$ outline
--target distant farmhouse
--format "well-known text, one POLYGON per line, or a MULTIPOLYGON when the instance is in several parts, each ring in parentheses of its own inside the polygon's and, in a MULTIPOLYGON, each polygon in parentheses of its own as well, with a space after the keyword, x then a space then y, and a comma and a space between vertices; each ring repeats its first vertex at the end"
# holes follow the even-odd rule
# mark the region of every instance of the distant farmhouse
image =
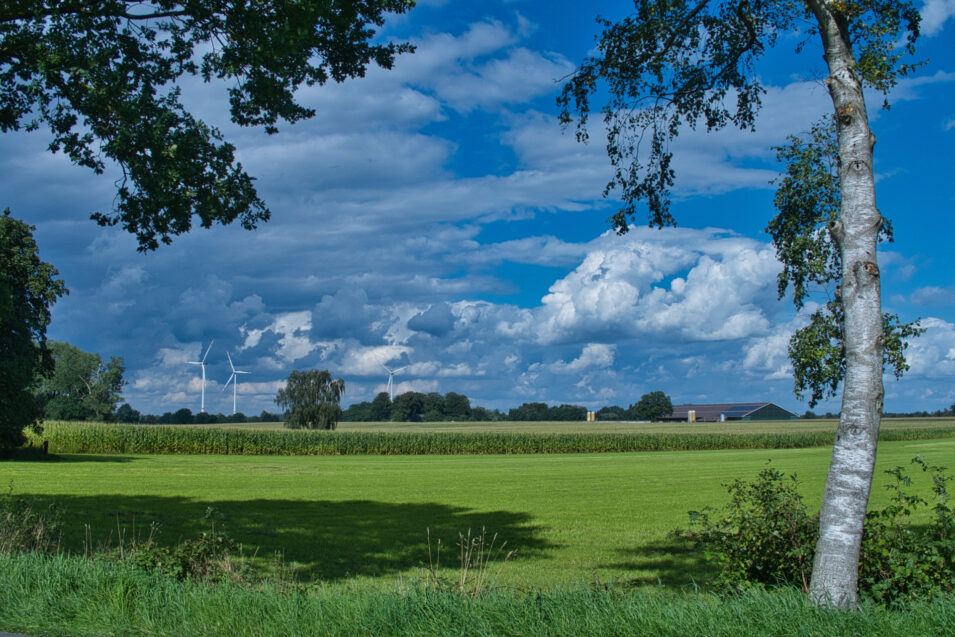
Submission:
POLYGON ((671 414, 662 418, 663 421, 701 422, 721 422, 735 420, 776 420, 797 419, 797 415, 772 403, 764 402, 761 403, 690 404, 675 405, 671 414))

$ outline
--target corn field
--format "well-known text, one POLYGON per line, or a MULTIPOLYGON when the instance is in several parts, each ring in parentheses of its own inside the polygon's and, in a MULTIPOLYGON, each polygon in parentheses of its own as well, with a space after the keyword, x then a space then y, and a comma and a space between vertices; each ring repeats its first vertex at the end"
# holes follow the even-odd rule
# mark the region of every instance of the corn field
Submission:
MULTIPOLYGON (((767 434, 711 433, 464 433, 436 432, 432 433, 238 430, 221 428, 94 424, 90 423, 55 423, 47 425, 42 438, 33 440, 34 444, 48 441, 50 453, 238 455, 387 455, 528 454, 714 450, 727 449, 779 449, 830 446, 834 441, 834 433, 817 431, 767 434)), ((955 427, 933 429, 883 430, 879 439, 886 441, 955 438, 955 427)))

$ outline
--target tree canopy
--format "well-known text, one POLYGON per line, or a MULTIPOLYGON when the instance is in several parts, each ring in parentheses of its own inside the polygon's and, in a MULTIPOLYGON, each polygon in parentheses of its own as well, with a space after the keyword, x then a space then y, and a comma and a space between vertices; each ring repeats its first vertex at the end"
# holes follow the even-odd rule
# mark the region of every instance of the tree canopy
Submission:
POLYGON ((323 429, 334 430, 342 414, 340 401, 345 389, 344 379, 334 379, 327 370, 318 370, 300 371, 296 370, 291 373, 284 388, 279 390, 275 402, 285 411, 285 425, 290 428, 323 429))
POLYGON ((670 397, 661 391, 654 391, 642 396, 638 402, 630 406, 628 410, 630 416, 637 420, 657 421, 673 412, 673 407, 670 397))
POLYGON ((297 88, 363 76, 369 63, 390 69, 397 54, 413 50, 407 43, 378 43, 375 36, 387 13, 402 13, 413 7, 413 0, 295 0, 289 2, 220 0, 196 2, 103 0, 96 2, 52 0, 7 0, 0 7, 0 131, 49 129, 51 152, 64 152, 74 163, 101 174, 114 165, 120 170, 114 211, 93 211, 92 218, 103 225, 119 225, 137 237, 140 250, 152 250, 191 228, 195 216, 202 227, 238 220, 248 230, 268 219, 271 213, 256 191, 252 178, 235 159, 235 148, 217 130, 186 110, 180 99, 182 79, 194 75, 206 82, 223 81, 227 85, 231 120, 242 126, 263 126, 268 133, 277 132, 280 119, 292 123, 316 114, 294 98, 297 88))
POLYGON ((37 424, 43 413, 32 391, 36 379, 52 373, 53 360, 46 345, 46 329, 50 321, 52 304, 67 292, 63 281, 57 278, 58 272, 55 267, 41 260, 32 233, 35 228, 10 216, 10 212, 7 208, 0 217, 0 450, 18 446, 24 442, 23 431, 25 427, 37 424))
POLYGON ((919 30, 920 13, 910 2, 893 0, 866 0, 834 4, 823 0, 634 0, 634 13, 615 23, 598 17, 603 32, 598 39, 596 54, 584 60, 564 87, 558 101, 562 124, 575 123, 578 140, 587 141, 592 94, 607 98, 600 110, 606 127, 606 148, 615 173, 605 188, 605 196, 618 189, 623 205, 610 220, 619 233, 626 233, 645 205, 648 224, 659 227, 676 224, 670 209, 670 191, 676 181, 670 144, 683 130, 703 125, 708 132, 729 126, 753 130, 765 89, 755 66, 776 43, 781 34, 802 32, 801 49, 822 32, 813 17, 832 25, 854 56, 852 68, 862 86, 887 91, 918 65, 902 62, 905 53, 913 53, 919 30), (896 48, 904 40, 903 51, 896 48))
POLYGON ((49 347, 54 360, 54 372, 41 381, 36 393, 43 408, 45 418, 56 420, 87 420, 110 421, 114 419, 125 381, 123 377, 125 366, 122 357, 111 356, 105 363, 98 354, 86 352, 69 343, 50 340, 49 347))

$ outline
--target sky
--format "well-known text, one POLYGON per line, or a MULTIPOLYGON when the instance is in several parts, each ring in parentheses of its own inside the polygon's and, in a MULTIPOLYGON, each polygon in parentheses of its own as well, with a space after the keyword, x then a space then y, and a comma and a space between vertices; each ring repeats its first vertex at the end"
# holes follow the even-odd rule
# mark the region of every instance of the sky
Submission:
MULTIPOLYGON (((597 118, 589 145, 580 144, 557 123, 556 97, 567 74, 594 48, 597 15, 619 19, 633 6, 627 2, 449 1, 421 0, 411 13, 389 19, 380 37, 415 43, 416 53, 400 57, 392 71, 371 68, 363 79, 300 90, 299 97, 318 114, 273 136, 230 124, 224 87, 188 81, 183 99, 195 113, 223 130, 274 216, 253 233, 236 226, 197 229, 152 253, 138 253, 133 236, 89 221, 89 213, 113 207, 114 177, 97 175, 47 151, 45 132, 0 134, 0 204, 35 227, 42 259, 57 266, 71 293, 56 304, 47 337, 126 361, 124 399, 145 414, 199 408, 201 383, 195 362, 214 339, 207 361, 206 410, 227 413, 233 408, 226 352, 241 371, 237 409, 247 414, 278 410, 272 399, 292 370, 325 369, 346 381, 345 405, 371 399, 388 385, 385 367, 396 368, 395 391, 462 392, 476 405, 505 410, 525 402, 627 407, 648 392, 662 390, 676 403, 771 401, 800 414, 809 406, 795 398, 786 348, 790 336, 807 318, 776 294, 777 259, 764 228, 773 214, 771 181, 780 171, 772 149, 831 111, 821 53, 815 40, 797 55, 798 38, 786 33, 757 70, 767 89, 755 131, 684 131, 674 149, 677 177, 672 211, 680 226, 662 230, 640 227, 618 237, 606 222, 618 204, 601 193, 611 174, 597 118)), ((955 403, 955 255, 950 246, 955 197, 955 1, 927 0, 917 58, 930 61, 892 90, 889 110, 880 110, 881 95, 867 96, 876 146, 877 205, 894 224, 895 240, 880 253, 884 307, 907 321, 919 318, 926 332, 906 350, 911 368, 902 380, 886 375, 885 411, 937 410, 955 403)), ((838 398, 815 406, 815 412, 838 411, 838 398)))

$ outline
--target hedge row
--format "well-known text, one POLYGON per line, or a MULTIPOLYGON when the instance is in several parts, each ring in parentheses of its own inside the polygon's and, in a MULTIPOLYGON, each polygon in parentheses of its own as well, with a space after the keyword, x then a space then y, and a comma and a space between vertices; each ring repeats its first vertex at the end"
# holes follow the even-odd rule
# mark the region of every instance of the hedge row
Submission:
MULTIPOLYGON (((48 426, 43 436, 49 443, 49 452, 56 453, 150 454, 315 455, 535 454, 558 453, 668 451, 734 449, 778 449, 833 445, 834 434, 827 432, 797 432, 782 434, 733 434, 711 433, 685 434, 575 433, 425 433, 238 430, 219 428, 84 424, 56 424, 48 426)), ((911 440, 955 437, 955 428, 887 430, 880 435, 880 440, 911 440)))

